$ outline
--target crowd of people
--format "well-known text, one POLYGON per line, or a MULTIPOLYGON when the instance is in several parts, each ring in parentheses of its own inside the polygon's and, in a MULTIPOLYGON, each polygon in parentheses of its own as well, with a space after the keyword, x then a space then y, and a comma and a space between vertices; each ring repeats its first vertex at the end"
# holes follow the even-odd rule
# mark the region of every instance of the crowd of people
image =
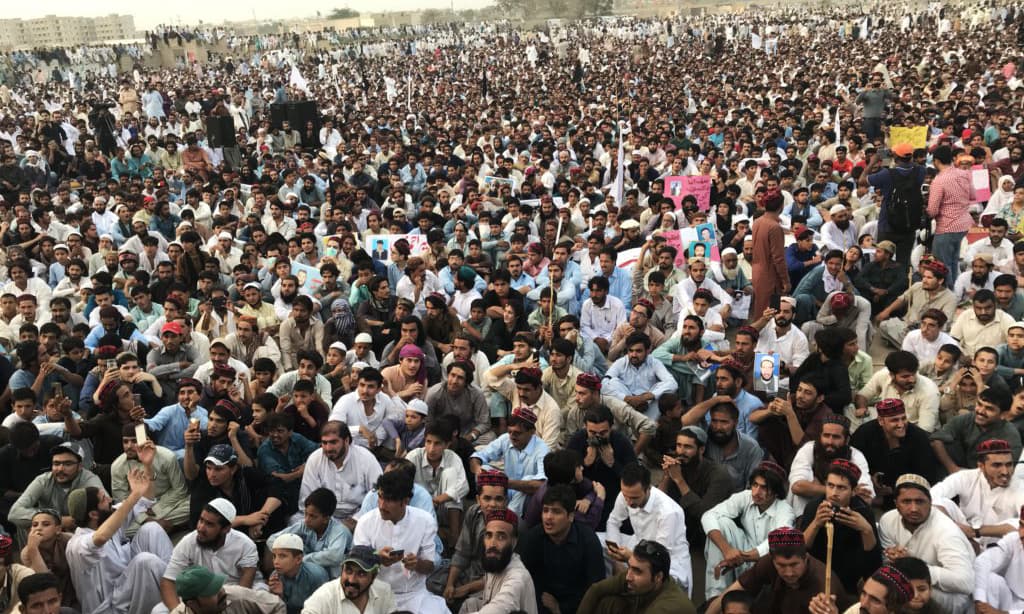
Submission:
POLYGON ((533 31, 500 24, 407 28, 384 42, 359 34, 327 49, 302 37, 282 37, 209 65, 76 72, 66 58, 108 59, 123 49, 19 54, 0 90, 0 463, 0 613, 446 613, 998 613, 1024 608, 1024 475, 1018 472, 1024 426, 1024 85, 1020 72, 1021 9, 985 3, 757 11, 728 15, 564 22, 533 31))

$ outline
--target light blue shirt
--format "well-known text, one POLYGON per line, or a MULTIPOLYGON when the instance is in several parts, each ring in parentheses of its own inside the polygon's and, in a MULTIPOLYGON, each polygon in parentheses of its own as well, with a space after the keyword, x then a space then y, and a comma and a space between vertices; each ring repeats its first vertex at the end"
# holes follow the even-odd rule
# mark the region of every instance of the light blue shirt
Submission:
POLYGON ((267 545, 271 549, 275 539, 280 535, 285 533, 298 535, 303 540, 304 550, 304 561, 319 565, 325 569, 331 579, 339 578, 340 574, 340 567, 352 541, 352 534, 345 525, 332 516, 329 520, 323 536, 319 536, 303 522, 297 522, 270 536, 267 540, 267 545))
MULTIPOLYGON (((179 459, 183 458, 184 452, 184 434, 190 424, 190 418, 181 404, 176 403, 162 408, 153 417, 144 420, 147 427, 154 435, 154 441, 160 446, 173 450, 179 459)), ((208 412, 204 407, 197 406, 190 417, 199 419, 201 432, 205 432, 207 428, 208 412)))
POLYGON ((733 400, 739 411, 739 421, 737 425, 738 431, 749 436, 755 440, 758 440, 758 426, 749 420, 750 414, 765 405, 759 398, 742 388, 740 392, 733 400))
POLYGON ((628 356, 624 356, 615 361, 605 375, 603 390, 605 394, 619 398, 650 392, 655 397, 648 404, 647 416, 656 420, 659 414, 657 398, 668 392, 677 392, 678 384, 665 365, 648 354, 643 363, 636 367, 631 364, 628 356))
MULTIPOLYGON (((438 278, 446 294, 450 296, 455 293, 454 275, 450 267, 446 266, 438 272, 438 278)), ((483 295, 487 290, 487 281, 477 274, 474 281, 474 288, 483 295)))
MULTIPOLYGON (((510 480, 528 481, 533 480, 546 480, 543 465, 543 460, 550 450, 543 440, 534 435, 524 449, 520 450, 513 447, 507 433, 497 438, 483 448, 472 454, 471 458, 478 458, 483 464, 485 469, 490 469, 489 463, 503 459, 504 463, 503 470, 510 480)), ((522 514, 526 496, 523 492, 509 488, 509 503, 508 507, 518 514, 522 514)))
MULTIPOLYGON (((622 303, 627 313, 631 307, 633 298, 632 279, 630 274, 623 269, 616 267, 610 276, 606 276, 609 282, 609 291, 607 295, 617 297, 622 303)), ((588 285, 580 297, 583 302, 590 297, 589 284, 588 280, 588 285)))

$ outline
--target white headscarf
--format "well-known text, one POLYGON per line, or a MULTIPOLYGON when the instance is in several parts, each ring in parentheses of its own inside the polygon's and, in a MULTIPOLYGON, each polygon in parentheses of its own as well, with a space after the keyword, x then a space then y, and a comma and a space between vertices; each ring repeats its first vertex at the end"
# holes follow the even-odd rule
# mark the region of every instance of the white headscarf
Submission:
POLYGON ((986 207, 982 213, 982 216, 989 215, 998 215, 1004 206, 1012 203, 1015 180, 1011 175, 1002 175, 999 179, 996 185, 996 189, 992 192, 986 207), (1008 191, 1003 189, 1003 183, 1009 181, 1011 187, 1008 191))

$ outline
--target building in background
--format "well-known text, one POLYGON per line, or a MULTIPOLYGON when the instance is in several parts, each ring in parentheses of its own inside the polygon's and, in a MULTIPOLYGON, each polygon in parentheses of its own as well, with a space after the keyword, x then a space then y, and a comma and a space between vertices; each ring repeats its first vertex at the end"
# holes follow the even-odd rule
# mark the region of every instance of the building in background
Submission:
POLYGON ((41 48, 65 47, 102 42, 117 41, 136 38, 137 34, 132 16, 113 14, 99 17, 71 17, 51 15, 33 19, 0 19, 0 49, 8 50, 41 48))

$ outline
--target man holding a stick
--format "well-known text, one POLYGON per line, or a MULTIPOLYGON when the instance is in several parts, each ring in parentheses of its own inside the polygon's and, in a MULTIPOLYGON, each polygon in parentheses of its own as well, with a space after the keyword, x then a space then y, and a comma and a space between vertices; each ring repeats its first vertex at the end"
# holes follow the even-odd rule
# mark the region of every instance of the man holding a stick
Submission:
MULTIPOLYGON (((839 583, 832 583, 827 565, 807 554, 803 533, 792 527, 782 527, 768 533, 769 554, 760 558, 752 568, 742 574, 723 594, 735 590, 743 590, 757 597, 752 611, 770 614, 789 614, 808 611, 810 601, 819 593, 828 592, 839 606, 845 608, 852 602, 839 583)), ((717 598, 706 610, 707 614, 721 614, 721 598, 717 598)))

